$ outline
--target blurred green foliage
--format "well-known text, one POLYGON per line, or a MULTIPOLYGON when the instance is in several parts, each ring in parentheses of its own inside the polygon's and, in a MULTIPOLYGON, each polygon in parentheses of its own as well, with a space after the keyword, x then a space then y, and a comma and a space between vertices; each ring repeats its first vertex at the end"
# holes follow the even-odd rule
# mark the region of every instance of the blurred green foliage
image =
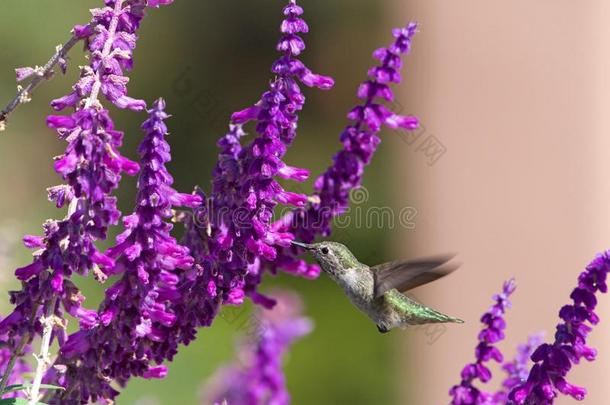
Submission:
MULTIPOLYGON (((230 114, 256 102, 270 79, 269 67, 277 55, 275 48, 284 1, 177 1, 172 6, 150 11, 142 26, 129 88, 130 95, 150 101, 162 95, 173 118, 169 121, 173 159, 169 166, 179 190, 187 191, 197 184, 208 190, 211 171, 216 160, 216 140, 224 133, 230 114)), ((280 275, 265 282, 264 289, 279 285, 292 287, 304 296, 307 314, 317 324, 314 333, 296 344, 287 361, 286 372, 294 404, 386 404, 395 402, 392 380, 395 367, 389 336, 381 336, 365 317, 353 309, 344 296, 325 276, 313 282, 280 275)), ((308 0, 304 5, 311 32, 306 38, 308 49, 302 58, 312 70, 335 77, 336 85, 332 92, 305 89, 308 102, 302 115, 299 136, 286 160, 292 165, 310 168, 314 178, 327 167, 333 154, 339 147, 338 136, 346 122, 345 115, 356 101, 355 92, 372 62, 370 51, 390 41, 389 29, 383 22, 383 8, 378 3, 362 0, 308 0)), ((60 154, 65 145, 44 124, 50 99, 66 94, 78 75, 77 66, 87 63, 78 45, 71 53, 70 72, 65 76, 59 75, 39 88, 30 104, 21 107, 11 116, 8 128, 0 137, 0 189, 4 190, 0 205, 0 226, 11 236, 0 241, 9 256, 2 263, 1 280, 6 289, 17 287, 12 278, 13 267, 29 261, 29 253, 22 247, 11 248, 23 233, 39 233, 43 219, 63 216, 45 198, 45 188, 60 181, 52 170, 52 156, 60 154)), ((89 21, 88 9, 100 5, 102 0, 3 0, 0 27, 3 44, 0 50, 0 103, 8 102, 15 90, 13 67, 42 65, 60 42, 65 41, 72 25, 89 21)), ((234 324, 218 319, 212 327, 200 331, 198 340, 181 351, 170 368, 170 375, 163 381, 133 381, 119 398, 118 404, 150 403, 171 404, 196 404, 202 382, 221 364, 232 359, 234 342, 238 333, 234 324)), ((387 259, 384 247, 387 237, 380 229, 364 230, 351 227, 336 237, 350 245, 359 256, 375 262, 387 259)), ((367 174, 365 184, 369 191, 369 201, 360 206, 388 204, 389 194, 382 180, 387 175, 389 151, 382 145, 376 159, 367 174)), ((135 148, 141 137, 139 126, 145 115, 112 109, 116 126, 125 131, 124 154, 135 159, 135 148)), ((135 179, 125 178, 119 193, 121 211, 129 212, 133 205, 135 179)), ((81 284, 88 298, 86 304, 94 308, 102 297, 103 287, 87 278, 81 284)), ((11 309, 5 297, 1 306, 4 313, 11 309)))

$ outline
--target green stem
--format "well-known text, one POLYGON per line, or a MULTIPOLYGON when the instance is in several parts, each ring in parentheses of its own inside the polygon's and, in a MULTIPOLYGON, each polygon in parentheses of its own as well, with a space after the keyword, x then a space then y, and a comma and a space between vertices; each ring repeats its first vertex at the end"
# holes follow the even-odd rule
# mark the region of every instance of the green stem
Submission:
MULTIPOLYGON (((2 394, 7 386, 13 369, 17 359, 22 356, 22 353, 30 338, 30 333, 25 333, 21 338, 15 350, 11 354, 7 367, 4 373, 0 382, 0 398, 2 394)), ((36 320, 36 315, 38 311, 39 306, 38 302, 33 308, 30 320, 30 328, 36 320)))
POLYGON ((50 363, 49 354, 49 350, 53 329, 55 308, 57 300, 57 296, 54 296, 48 303, 45 312, 41 321, 43 328, 43 334, 41 344, 40 352, 37 358, 37 367, 36 372, 32 386, 29 391, 30 400, 29 400, 28 405, 34 405, 38 403, 40 394, 39 394, 43 376, 47 369, 48 364, 50 363))
POLYGON ((66 44, 58 48, 56 52, 42 68, 40 73, 35 74, 31 81, 24 87, 19 89, 19 90, 12 100, 0 111, 0 130, 3 128, 9 114, 13 112, 19 105, 26 102, 34 91, 45 79, 49 79, 51 77, 53 69, 61 59, 66 57, 67 54, 74 45, 81 40, 73 35, 66 44))

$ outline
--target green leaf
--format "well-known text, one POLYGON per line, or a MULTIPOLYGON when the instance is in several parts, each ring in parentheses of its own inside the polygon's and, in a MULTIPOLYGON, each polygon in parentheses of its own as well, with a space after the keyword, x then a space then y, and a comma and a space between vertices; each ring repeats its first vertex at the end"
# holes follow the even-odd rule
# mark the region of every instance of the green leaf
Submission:
MULTIPOLYGON (((18 384, 7 386, 2 394, 4 395, 5 394, 9 392, 17 391, 29 388, 33 385, 29 383, 25 384, 18 384)), ((60 386, 57 386, 49 384, 40 384, 40 388, 42 389, 59 390, 65 390, 65 388, 60 386)), ((2 402, 0 402, 0 405, 2 405, 2 402)))
POLYGON ((5 388, 2 394, 8 393, 9 392, 21 390, 27 387, 23 384, 16 384, 14 385, 10 385, 5 388))
POLYGON ((0 405, 19 404, 27 405, 27 400, 25 400, 21 398, 9 398, 7 399, 1 399, 0 401, 0 405))
MULTIPOLYGON (((0 405, 28 405, 28 400, 23 398, 9 398, 5 399, 0 399, 0 405)), ((36 403, 36 405, 45 405, 47 404, 41 403, 36 403)))

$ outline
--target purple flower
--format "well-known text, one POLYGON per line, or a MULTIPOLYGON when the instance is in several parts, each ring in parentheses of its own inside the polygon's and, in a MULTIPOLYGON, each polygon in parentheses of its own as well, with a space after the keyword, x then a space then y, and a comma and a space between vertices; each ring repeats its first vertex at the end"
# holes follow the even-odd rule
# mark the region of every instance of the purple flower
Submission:
POLYGON ((285 377, 283 372, 282 361, 284 355, 296 340, 308 334, 312 328, 310 320, 301 316, 301 304, 297 295, 284 291, 273 294, 278 304, 271 310, 259 309, 251 321, 256 324, 253 331, 259 341, 250 342, 241 348, 240 362, 221 369, 210 381, 206 387, 206 397, 203 403, 207 404, 225 401, 232 405, 260 405, 267 404, 282 405, 290 403, 290 397, 287 391, 285 377))
POLYGON ((158 7, 164 5, 168 5, 174 2, 172 1, 174 0, 147 0, 147 6, 152 7, 158 7))
MULTIPOLYGON (((118 186, 123 172, 132 175, 138 172, 140 166, 119 154, 123 134, 115 129, 108 113, 98 101, 98 94, 103 94, 117 106, 141 111, 145 102, 127 97, 126 86, 128 78, 123 75, 123 70, 132 68, 132 51, 135 46, 135 33, 144 14, 146 0, 105 0, 105 7, 91 10, 93 17, 91 24, 74 28, 73 33, 77 38, 86 40, 90 64, 81 69, 81 77, 70 94, 51 103, 57 111, 71 106, 75 112, 64 116, 50 115, 46 124, 57 131, 60 137, 68 142, 65 153, 56 159, 54 167, 67 184, 48 189, 48 197, 59 208, 68 206, 68 215, 62 220, 48 220, 44 225, 44 236, 26 236, 23 241, 28 248, 37 249, 32 263, 16 270, 16 277, 24 283, 22 289, 11 293, 11 302, 15 307, 14 311, 0 323, 0 334, 5 337, 2 341, 14 353, 21 353, 37 334, 41 333, 40 316, 50 305, 49 312, 62 321, 66 312, 79 320, 81 331, 92 329, 99 323, 95 312, 82 307, 84 297, 69 278, 74 273, 86 275, 91 271, 101 282, 116 271, 114 258, 99 251, 94 242, 105 239, 109 226, 117 224, 120 217, 113 192, 118 186)), ((60 345, 80 350, 85 346, 80 340, 68 339, 64 328, 56 327, 54 333, 60 345)), ((17 71, 19 78, 35 73, 21 69, 17 71)))
MULTIPOLYGON (((94 243, 106 238, 107 229, 121 219, 112 192, 117 188, 122 173, 136 174, 140 167, 117 152, 122 139, 99 100, 100 93, 117 107, 141 111, 146 103, 128 96, 124 72, 132 68, 136 33, 146 8, 169 4, 170 0, 106 0, 103 8, 93 9, 91 24, 74 27, 74 36, 85 40, 90 57, 71 93, 53 102, 54 109, 74 108, 71 115, 50 116, 47 121, 68 143, 67 151, 55 161, 55 169, 67 183, 48 190, 49 198, 59 207, 69 207, 65 220, 46 222, 44 236, 24 237, 25 245, 36 250, 34 262, 15 271, 25 287, 10 297, 17 308, 0 325, 6 347, 19 353, 42 328, 37 320, 45 307, 61 320, 66 312, 79 320, 79 330, 69 336, 62 326, 53 331, 61 350, 53 368, 48 370, 45 381, 66 386, 66 391, 53 392, 49 403, 87 403, 101 400, 112 401, 118 393, 114 384, 123 385, 132 377, 163 378, 168 370, 162 363, 172 360, 180 344, 188 344, 195 336, 197 327, 210 325, 222 304, 240 305, 247 296, 267 309, 273 307, 276 301, 257 292, 264 271, 281 269, 313 279, 320 270, 294 257, 298 252, 289 248, 296 236, 311 240, 317 233, 329 233, 332 216, 341 214, 347 206, 349 189, 359 186, 364 166, 369 163, 379 141, 377 134, 383 125, 411 129, 417 125, 415 118, 398 116, 378 101, 394 99, 387 83, 399 81, 400 55, 407 52, 416 24, 394 32, 394 45, 374 52, 381 64, 369 72, 370 80, 362 85, 357 95, 365 101, 347 115, 353 122, 342 134, 344 149, 335 156, 334 164, 316 183, 316 195, 311 197, 284 189, 278 179, 306 181, 309 171, 289 165, 282 159, 295 138, 299 114, 305 102, 300 85, 329 89, 334 84, 331 78, 315 74, 298 59, 306 46, 300 35, 309 31, 301 7, 291 0, 285 10, 277 50, 283 54, 270 68, 275 78, 257 103, 233 115, 228 133, 219 141, 220 153, 209 198, 200 189, 191 195, 179 193, 172 188, 173 180, 165 166, 170 159, 163 100, 157 101, 143 126, 146 135, 139 149, 142 169, 139 175, 137 201, 133 214, 122 218, 125 230, 116 239, 116 244, 105 252, 98 251, 94 243), (83 296, 69 278, 74 272, 85 275, 91 270, 100 282, 116 276, 98 310, 85 309, 83 296), (186 222, 185 244, 179 244, 170 234, 175 207, 196 208, 196 216, 176 215, 186 222), (278 203, 298 208, 292 215, 274 223, 273 214, 278 203), (321 227, 296 227, 292 219, 308 215, 323 222, 321 227), (257 135, 251 142, 243 144, 244 126, 252 121, 257 135)), ((264 317, 261 337, 249 367, 242 372, 246 403, 260 403, 271 397, 278 405, 288 401, 280 360, 282 351, 297 337, 308 332, 311 325, 301 318, 292 321, 264 317)), ((32 74, 28 69, 16 72, 22 77, 32 74)))
MULTIPOLYGON (((317 235, 330 236, 333 218, 344 213, 348 207, 350 191, 360 187, 365 166, 369 164, 380 140, 377 135, 383 125, 393 128, 414 129, 419 126, 416 117, 398 115, 382 104, 383 101, 390 102, 394 100, 393 92, 389 86, 389 82, 400 83, 401 55, 409 52, 412 38, 417 30, 417 24, 411 23, 405 28, 393 30, 394 43, 387 48, 380 48, 372 54, 381 64, 369 70, 369 79, 358 88, 358 97, 364 101, 349 113, 348 118, 354 122, 346 127, 340 137, 344 148, 334 156, 332 166, 314 183, 315 195, 309 199, 308 207, 294 210, 273 225, 274 232, 283 233, 292 233, 300 240, 311 243, 317 235)), ((319 268, 308 264, 304 261, 296 258, 300 251, 295 248, 288 248, 281 251, 273 265, 291 273, 314 277, 319 273, 319 268)))
POLYGON ((599 322, 599 318, 594 311, 597 305, 596 292, 607 293, 606 279, 610 266, 610 252, 604 252, 596 257, 579 276, 578 285, 571 294, 572 304, 563 306, 558 314, 562 321, 557 325, 554 342, 540 345, 531 356, 531 360, 535 363, 530 371, 526 382, 515 387, 510 394, 510 399, 519 405, 524 404, 548 405, 553 403, 559 393, 570 396, 577 400, 583 400, 586 394, 586 388, 573 385, 566 381, 566 376, 574 364, 578 364, 583 358, 589 361, 595 360, 596 350, 586 345, 587 337, 593 326, 599 322))
MULTIPOLYGON (((7 385, 22 384, 26 382, 24 379, 24 374, 31 372, 31 368, 23 358, 18 358, 8 379, 7 385)), ((4 371, 11 357, 11 348, 2 343, 2 342, 6 341, 6 337, 2 337, 0 344, 0 368, 4 371)), ((25 397, 23 391, 13 391, 0 397, 4 398, 25 397)))
POLYGON ((481 318, 481 322, 486 326, 478 335, 479 342, 475 351, 476 361, 465 366, 461 373, 462 380, 460 384, 453 386, 449 392, 452 398, 451 405, 488 405, 495 404, 492 393, 482 391, 475 387, 473 383, 477 380, 486 383, 491 380, 492 374, 486 365, 490 360, 494 360, 499 363, 503 362, 503 357, 501 351, 493 345, 504 339, 504 330, 506 325, 503 317, 505 312, 511 305, 509 297, 514 291, 516 287, 514 279, 504 283, 502 293, 493 296, 494 304, 481 318))
POLYGON ((229 132, 218 143, 221 150, 213 176, 213 189, 204 209, 197 213, 194 220, 187 220, 187 235, 197 235, 189 239, 197 246, 189 245, 198 264, 213 275, 212 279, 206 279, 206 285, 214 295, 209 305, 214 306, 221 302, 234 305, 241 304, 247 294, 256 302, 272 306, 274 302, 255 292, 263 273, 262 262, 275 260, 278 249, 289 245, 294 236, 289 233, 276 231, 271 224, 275 207, 279 204, 303 207, 307 201, 307 196, 285 190, 276 179, 283 178, 299 181, 305 180, 308 174, 306 170, 288 166, 282 159, 295 137, 298 121, 298 114, 306 101, 298 83, 325 89, 331 88, 333 79, 312 73, 297 57, 304 49, 304 42, 299 34, 308 32, 308 26, 301 17, 303 10, 295 1, 291 1, 284 9, 285 19, 281 26, 282 35, 277 48, 283 55, 272 64, 272 71, 276 77, 256 104, 234 114, 229 132), (245 135, 242 126, 250 121, 254 122, 258 136, 247 145, 242 146, 241 139, 245 135))
POLYGON ((123 218, 125 231, 117 236, 115 245, 108 250, 106 254, 114 265, 106 271, 107 275, 121 275, 120 279, 111 285, 106 291, 106 296, 97 312, 87 313, 90 321, 84 325, 81 321, 81 330, 70 336, 60 349, 61 358, 55 363, 67 366, 66 374, 61 380, 66 387, 72 387, 69 398, 64 398, 59 391, 55 400, 59 404, 66 400, 95 401, 101 398, 111 400, 118 394, 109 383, 115 381, 123 385, 132 375, 147 378, 163 378, 167 371, 160 363, 173 357, 177 350, 176 322, 178 315, 173 305, 182 298, 178 283, 184 272, 192 268, 194 263, 187 248, 179 244, 170 234, 172 227, 169 221, 173 215, 172 208, 178 206, 195 208, 201 204, 200 196, 179 193, 171 187, 173 180, 164 165, 170 161, 170 148, 165 139, 167 128, 164 121, 168 116, 164 111, 165 103, 160 99, 155 103, 142 127, 146 134, 138 150, 142 169, 139 176, 135 210, 132 214, 123 218))
POLYGON ((506 374, 501 390, 495 393, 493 397, 493 403, 498 404, 505 404, 509 402, 508 397, 510 391, 518 385, 524 382, 528 377, 530 365, 529 364, 530 357, 537 347, 542 343, 543 335, 542 333, 529 336, 527 343, 519 345, 517 348, 517 353, 512 360, 503 364, 502 368, 506 374))
MULTIPOLYGON (((79 110, 83 103, 86 107, 99 106, 98 95, 102 94, 112 103, 119 108, 128 108, 135 111, 143 111, 146 107, 145 101, 132 98, 127 95, 127 85, 129 78, 124 75, 124 70, 131 70, 133 66, 133 50, 136 45, 137 37, 136 32, 144 15, 145 6, 154 7, 169 4, 173 1, 165 0, 105 0, 105 7, 91 9, 92 19, 88 25, 75 27, 73 32, 76 37, 85 39, 87 48, 90 53, 90 61, 89 65, 82 67, 79 81, 74 85, 71 93, 55 100, 51 104, 55 110, 62 110, 69 106, 79 110)), ((28 73, 24 71, 19 71, 18 76, 28 73)))
MULTIPOLYGON (((26 236, 23 241, 28 248, 37 249, 32 263, 16 270, 16 276, 23 282, 21 291, 11 291, 11 302, 15 307, 12 313, 0 322, 0 335, 5 337, 1 340, 15 353, 42 331, 38 320, 45 306, 53 304, 52 313, 60 319, 64 318, 64 311, 77 318, 83 326, 91 324, 91 313, 81 306, 84 298, 69 279, 73 272, 85 275, 91 270, 97 278, 104 278, 114 264, 113 259, 99 251, 93 243, 105 238, 108 227, 117 223, 120 214, 116 207, 116 199, 110 195, 117 187, 123 172, 134 174, 138 169, 138 165, 120 155, 118 151, 122 140, 122 133, 116 131, 107 111, 87 108, 63 117, 50 116, 47 121, 49 126, 56 129, 60 137, 68 142, 65 153, 56 160, 55 168, 67 184, 53 188, 48 194, 58 207, 68 206, 68 215, 62 220, 48 220, 44 225, 44 236, 26 236)), ((65 331, 57 327, 56 336, 62 344, 65 339, 65 331)))

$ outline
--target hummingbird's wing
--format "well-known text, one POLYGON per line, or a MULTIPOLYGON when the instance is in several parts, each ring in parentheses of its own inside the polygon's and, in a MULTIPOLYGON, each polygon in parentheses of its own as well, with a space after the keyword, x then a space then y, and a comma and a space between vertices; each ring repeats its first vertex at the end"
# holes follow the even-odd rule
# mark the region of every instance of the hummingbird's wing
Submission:
POLYGON ((457 269, 458 265, 453 265, 448 262, 454 255, 445 255, 421 259, 384 263, 370 268, 374 276, 374 290, 375 298, 378 298, 391 289, 395 289, 401 292, 407 291, 414 288, 438 279, 448 274, 457 269))

